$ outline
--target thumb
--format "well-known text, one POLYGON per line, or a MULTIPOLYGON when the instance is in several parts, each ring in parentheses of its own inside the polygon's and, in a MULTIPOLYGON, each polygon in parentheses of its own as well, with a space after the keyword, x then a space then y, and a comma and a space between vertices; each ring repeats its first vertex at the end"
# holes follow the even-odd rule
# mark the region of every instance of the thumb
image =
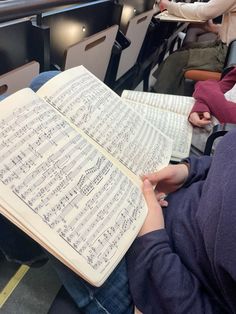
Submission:
POLYGON ((211 116, 209 112, 203 112, 203 117, 209 120, 210 118, 211 120, 211 116))
POLYGON ((148 173, 142 176, 141 178, 143 182, 146 180, 148 180, 152 185, 156 185, 156 184, 158 180, 158 176, 156 172, 152 173, 148 173))
POLYGON ((157 207, 159 207, 159 205, 156 198, 154 190, 152 185, 148 179, 145 179, 143 183, 143 194, 146 201, 147 206, 149 210, 156 210, 157 207))

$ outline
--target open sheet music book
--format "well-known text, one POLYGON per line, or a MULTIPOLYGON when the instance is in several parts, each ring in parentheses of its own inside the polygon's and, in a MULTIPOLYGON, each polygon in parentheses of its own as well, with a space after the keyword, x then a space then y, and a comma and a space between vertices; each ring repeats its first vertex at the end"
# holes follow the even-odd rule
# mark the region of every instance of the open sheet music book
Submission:
POLYGON ((181 22, 198 23, 203 23, 207 21, 203 20, 197 19, 192 19, 181 17, 171 14, 166 10, 161 12, 156 15, 155 14, 155 18, 161 20, 159 21, 176 22, 181 22))
POLYGON ((188 117, 194 103, 194 97, 172 95, 124 90, 121 97, 125 100, 127 104, 139 113, 153 125, 173 140, 173 148, 171 160, 177 161, 188 156, 190 151, 192 137, 193 127, 188 121, 188 117))
POLYGON ((158 170, 168 164, 172 149, 172 141, 152 125, 132 108, 126 105, 122 99, 82 66, 61 73, 49 81, 36 93, 29 89, 24 89, 8 97, 1 102, 0 123, 0 212, 75 272, 92 284, 98 286, 103 283, 124 255, 137 235, 145 219, 147 211, 146 205, 140 189, 141 183, 139 175, 158 170))

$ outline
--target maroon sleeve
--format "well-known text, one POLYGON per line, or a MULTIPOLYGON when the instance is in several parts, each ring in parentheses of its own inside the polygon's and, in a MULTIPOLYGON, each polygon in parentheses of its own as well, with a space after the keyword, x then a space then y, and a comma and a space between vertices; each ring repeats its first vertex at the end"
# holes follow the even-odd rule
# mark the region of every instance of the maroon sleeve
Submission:
POLYGON ((224 94, 221 89, 219 82, 213 81, 206 81, 205 80, 204 85, 202 81, 201 84, 197 84, 196 88, 194 92, 193 97, 199 102, 206 104, 209 109, 211 114, 215 116, 220 122, 225 123, 225 122, 232 123, 236 123, 236 103, 231 101, 229 101, 225 98, 224 94))
POLYGON ((236 123, 236 103, 229 101, 224 97, 224 93, 232 88, 236 82, 236 66, 220 81, 214 81, 210 80, 197 82, 195 86, 195 90, 193 96, 196 100, 191 112, 208 112, 212 114, 221 122, 236 123))
POLYGON ((204 102, 200 100, 196 100, 192 109, 190 113, 195 112, 203 113, 204 112, 209 112, 210 114, 210 109, 208 107, 204 102))
POLYGON ((234 85, 236 82, 236 67, 232 69, 229 73, 225 75, 223 79, 218 82, 219 85, 222 92, 224 93, 231 89, 234 85))

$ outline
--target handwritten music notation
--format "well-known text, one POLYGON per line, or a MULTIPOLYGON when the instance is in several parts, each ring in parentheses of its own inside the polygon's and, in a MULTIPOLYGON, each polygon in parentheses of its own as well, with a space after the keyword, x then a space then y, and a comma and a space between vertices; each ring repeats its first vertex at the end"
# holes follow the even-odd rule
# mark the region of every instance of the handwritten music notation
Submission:
POLYGON ((120 98, 116 95, 105 85, 98 80, 94 80, 94 77, 88 72, 83 72, 69 81, 62 84, 55 90, 50 93, 50 90, 44 98, 48 102, 64 115, 69 118, 71 122, 82 130, 97 143, 135 174, 141 174, 156 170, 167 161, 166 150, 162 149, 167 146, 168 141, 160 132, 143 121, 143 117, 138 114, 131 108, 125 105, 120 98), (156 157, 150 160, 150 156, 156 157))
POLYGON ((137 222, 145 206, 140 190, 110 162, 69 125, 56 111, 44 102, 38 99, 27 103, 14 111, 5 118, 0 121, 0 181, 6 186, 67 243, 76 250, 85 261, 95 270, 101 272, 106 269, 120 244, 124 242, 130 231, 136 228, 137 222))
POLYGON ((188 155, 189 151, 189 137, 191 137, 192 127, 189 123, 185 115, 174 113, 176 112, 169 111, 152 106, 143 104, 141 105, 137 102, 127 101, 127 105, 132 107, 143 116, 151 123, 159 128, 164 133, 172 139, 173 139, 173 154, 179 152, 188 155))

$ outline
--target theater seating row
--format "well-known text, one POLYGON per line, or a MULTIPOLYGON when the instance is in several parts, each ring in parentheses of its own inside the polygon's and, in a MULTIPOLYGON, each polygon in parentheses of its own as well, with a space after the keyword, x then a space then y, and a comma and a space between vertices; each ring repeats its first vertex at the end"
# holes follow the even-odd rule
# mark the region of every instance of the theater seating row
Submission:
POLYGON ((82 64, 117 92, 121 91, 125 88, 133 88, 144 79, 145 89, 148 89, 148 77, 153 66, 162 59, 166 51, 177 36, 178 31, 187 26, 174 23, 161 23, 154 19, 153 1, 124 0, 122 4, 109 0, 86 2, 52 0, 48 1, 42 0, 25 2, 21 0, 3 0, 0 4, 0 55, 1 59, 0 68, 0 93, 6 91, 10 93, 28 85, 30 79, 39 72, 54 69, 64 70, 74 66, 82 64), (21 9, 24 3, 24 10, 21 9))

